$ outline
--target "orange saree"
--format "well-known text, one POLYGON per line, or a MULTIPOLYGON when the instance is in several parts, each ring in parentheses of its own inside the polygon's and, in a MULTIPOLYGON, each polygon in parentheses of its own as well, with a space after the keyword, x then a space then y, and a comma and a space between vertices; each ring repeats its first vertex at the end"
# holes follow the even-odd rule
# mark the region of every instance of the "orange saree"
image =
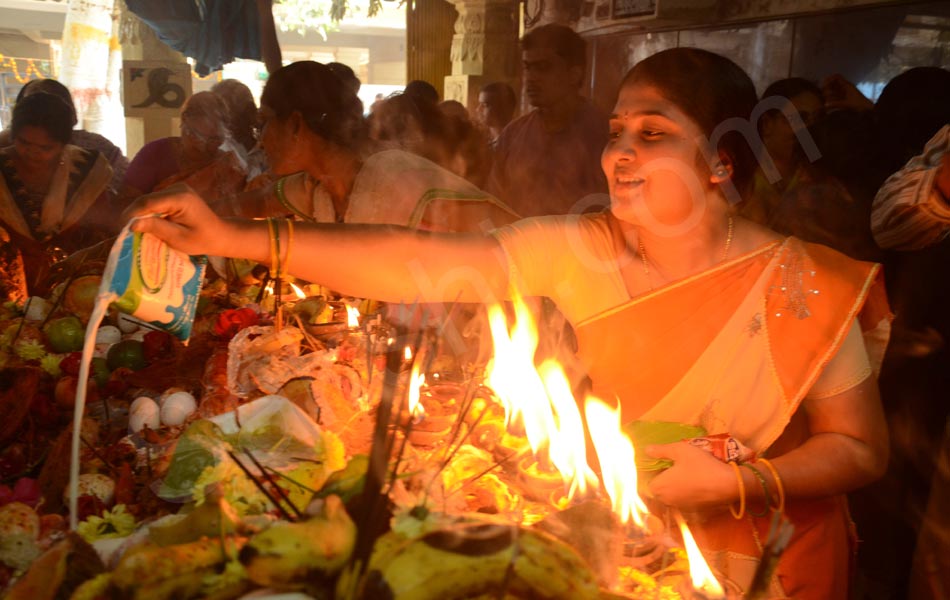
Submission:
MULTIPOLYGON (((790 238, 766 246, 702 273, 633 299, 576 324, 580 360, 588 367, 596 395, 619 398, 624 422, 636 420, 673 421, 703 426, 711 434, 728 432, 760 454, 774 456, 774 444, 790 427, 797 409, 845 341, 856 320, 868 330, 888 327, 889 319, 876 264, 858 262, 825 247, 790 238)), ((851 529, 844 497, 830 497, 806 502, 790 502, 785 512, 797 529, 771 583, 771 598, 847 598, 851 529)), ((749 584, 768 531, 769 519, 748 516, 740 523, 724 512, 691 516, 690 525, 713 566, 744 589, 749 584)), ((852 385, 870 374, 868 368, 852 385)))

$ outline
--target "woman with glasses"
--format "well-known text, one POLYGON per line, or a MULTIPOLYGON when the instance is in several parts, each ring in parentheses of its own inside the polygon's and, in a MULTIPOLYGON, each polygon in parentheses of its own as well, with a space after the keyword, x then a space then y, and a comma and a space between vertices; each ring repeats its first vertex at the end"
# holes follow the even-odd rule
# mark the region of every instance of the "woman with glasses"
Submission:
POLYGON ((235 155, 221 148, 230 135, 228 130, 229 116, 227 105, 219 96, 210 92, 199 92, 190 97, 184 104, 181 115, 181 136, 158 139, 147 144, 136 154, 130 165, 123 183, 121 195, 123 199, 131 199, 140 195, 163 189, 175 183, 184 182, 197 191, 211 204, 242 191, 245 183, 246 173, 235 155))

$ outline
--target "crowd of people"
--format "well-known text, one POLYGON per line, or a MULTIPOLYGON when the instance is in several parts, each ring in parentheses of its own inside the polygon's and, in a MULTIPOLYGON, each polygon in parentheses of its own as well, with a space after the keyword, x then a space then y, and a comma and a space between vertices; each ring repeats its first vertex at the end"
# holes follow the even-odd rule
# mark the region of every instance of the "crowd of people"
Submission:
MULTIPOLYGON (((6 147, 0 149, 0 226, 23 257, 32 294, 42 286, 44 271, 63 256, 114 234, 129 216, 164 215, 134 224, 186 252, 269 262, 272 230, 259 216, 296 220, 294 251, 281 259, 291 273, 344 293, 394 302, 488 302, 519 294, 549 298, 570 324, 592 393, 619 400, 623 420, 680 421, 734 436, 764 460, 731 466, 684 442, 649 449, 674 464, 648 486, 652 501, 682 510, 717 571, 747 587, 768 535, 771 509, 783 510, 796 529, 770 584, 771 597, 844 598, 873 588, 879 598, 926 597, 946 582, 949 527, 939 502, 950 490, 947 345, 950 326, 943 309, 950 289, 938 275, 950 247, 950 70, 915 67, 891 81, 875 104, 839 75, 817 83, 794 77, 773 83, 760 95, 743 69, 720 55, 690 47, 662 51, 634 65, 621 84, 612 114, 604 115, 580 92, 587 62, 585 41, 568 27, 548 24, 530 31, 522 41, 525 98, 532 109, 516 119, 517 93, 503 81, 483 87, 474 116, 421 80, 365 110, 358 98, 359 80, 345 67, 298 61, 271 73, 255 113, 254 100, 237 81, 192 96, 182 109, 181 136, 151 141, 129 163, 94 134, 79 131, 67 90, 49 79, 29 84, 17 99, 6 147), (721 125, 754 118, 757 135, 721 125)), ((276 235, 290 235, 290 225, 280 220, 276 235)))

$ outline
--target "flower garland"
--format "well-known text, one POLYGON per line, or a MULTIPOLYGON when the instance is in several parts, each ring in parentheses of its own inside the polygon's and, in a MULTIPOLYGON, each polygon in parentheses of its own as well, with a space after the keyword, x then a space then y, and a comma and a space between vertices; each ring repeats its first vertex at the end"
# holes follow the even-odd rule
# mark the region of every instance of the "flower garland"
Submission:
POLYGON ((35 59, 25 59, 27 63, 26 71, 21 75, 17 59, 13 57, 7 57, 0 53, 0 69, 9 69, 20 84, 24 84, 34 78, 44 78, 48 76, 37 65, 35 59))

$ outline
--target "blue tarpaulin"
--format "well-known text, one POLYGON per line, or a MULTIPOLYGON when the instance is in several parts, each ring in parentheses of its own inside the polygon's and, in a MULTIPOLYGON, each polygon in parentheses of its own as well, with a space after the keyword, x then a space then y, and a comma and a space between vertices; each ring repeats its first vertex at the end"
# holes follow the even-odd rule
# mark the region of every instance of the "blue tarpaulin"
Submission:
POLYGON ((186 56, 195 60, 195 71, 203 76, 219 69, 236 58, 261 60, 259 17, 255 0, 126 0, 127 7, 154 30, 161 41, 186 56))

